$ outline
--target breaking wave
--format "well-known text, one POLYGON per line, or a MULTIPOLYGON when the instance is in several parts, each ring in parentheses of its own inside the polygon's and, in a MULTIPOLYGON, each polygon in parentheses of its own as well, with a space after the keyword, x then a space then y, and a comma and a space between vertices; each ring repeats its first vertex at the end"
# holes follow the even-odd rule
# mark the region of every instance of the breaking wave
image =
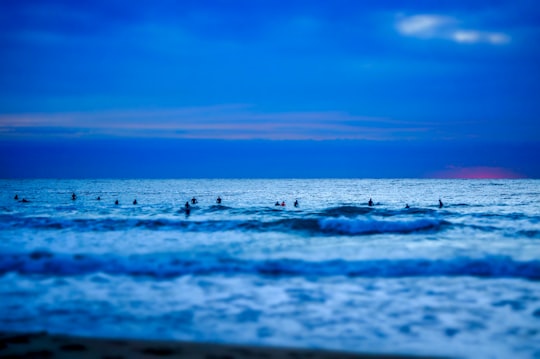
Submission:
POLYGON ((422 219, 410 221, 386 221, 363 219, 358 219, 339 218, 335 219, 324 219, 320 221, 321 231, 339 234, 349 234, 353 235, 362 234, 389 233, 409 233, 424 230, 434 230, 439 228, 444 225, 449 225, 450 223, 444 220, 428 219, 422 219))

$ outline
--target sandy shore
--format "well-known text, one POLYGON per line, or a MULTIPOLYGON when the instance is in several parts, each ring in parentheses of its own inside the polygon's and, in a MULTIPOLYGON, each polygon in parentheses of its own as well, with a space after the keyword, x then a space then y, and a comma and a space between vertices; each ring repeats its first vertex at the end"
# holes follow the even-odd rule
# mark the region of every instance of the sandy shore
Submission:
POLYGON ((375 358, 379 359, 390 358, 419 358, 410 356, 390 355, 375 355, 301 349, 231 345, 184 342, 164 341, 126 340, 79 337, 41 333, 0 333, 0 357, 5 358, 98 358, 102 359, 141 358, 175 358, 198 359, 244 359, 248 358, 267 359, 285 358, 290 359, 324 359, 339 358, 356 359, 375 358))

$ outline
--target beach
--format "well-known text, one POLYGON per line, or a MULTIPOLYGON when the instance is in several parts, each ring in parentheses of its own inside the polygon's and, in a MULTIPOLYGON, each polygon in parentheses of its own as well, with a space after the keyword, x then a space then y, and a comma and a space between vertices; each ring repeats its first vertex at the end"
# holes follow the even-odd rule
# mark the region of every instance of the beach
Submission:
POLYGON ((0 357, 7 358, 104 358, 115 359, 128 358, 174 358, 197 359, 286 359, 384 359, 429 358, 416 356, 350 353, 333 351, 251 346, 204 343, 165 341, 156 341, 78 337, 63 335, 52 335, 45 333, 0 333, 0 357))

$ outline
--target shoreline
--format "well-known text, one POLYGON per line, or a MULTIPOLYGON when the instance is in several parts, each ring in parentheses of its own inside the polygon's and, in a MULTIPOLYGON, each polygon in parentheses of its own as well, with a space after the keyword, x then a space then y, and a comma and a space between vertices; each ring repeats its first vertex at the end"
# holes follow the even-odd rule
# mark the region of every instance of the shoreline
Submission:
POLYGON ((379 354, 359 353, 312 349, 290 348, 247 345, 206 343, 178 341, 141 340, 135 339, 99 338, 52 334, 45 332, 0 332, 0 357, 11 358, 105 358, 113 359, 130 358, 175 358, 198 359, 277 359, 281 358, 296 359, 379 359, 434 358, 436 357, 393 354, 379 354))

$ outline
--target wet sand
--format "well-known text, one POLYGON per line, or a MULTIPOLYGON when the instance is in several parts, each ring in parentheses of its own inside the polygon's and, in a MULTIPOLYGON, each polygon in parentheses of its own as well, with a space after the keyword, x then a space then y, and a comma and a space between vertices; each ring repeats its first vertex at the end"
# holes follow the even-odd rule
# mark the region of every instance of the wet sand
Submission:
POLYGON ((175 358, 198 359, 245 359, 249 358, 266 359, 276 359, 280 358, 295 359, 325 359, 338 358, 349 359, 422 358, 417 356, 348 353, 319 350, 250 346, 168 341, 154 341, 123 339, 112 339, 80 337, 43 333, 0 333, 0 358, 98 358, 102 359, 143 358, 175 358))

